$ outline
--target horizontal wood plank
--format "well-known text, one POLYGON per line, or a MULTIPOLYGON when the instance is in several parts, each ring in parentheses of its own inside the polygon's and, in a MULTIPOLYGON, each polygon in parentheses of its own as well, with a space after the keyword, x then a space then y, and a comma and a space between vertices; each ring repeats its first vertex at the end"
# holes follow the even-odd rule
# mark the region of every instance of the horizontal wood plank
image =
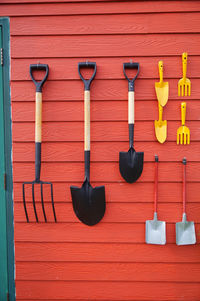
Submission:
MULTIPOLYGON (((80 142, 84 140, 84 122, 43 122, 42 127, 42 140, 46 142, 80 142)), ((93 121, 95 122, 91 122, 91 141, 94 142, 128 142, 128 123, 124 121, 120 122, 97 122, 93 121)), ((139 142, 145 141, 148 142, 153 142, 157 141, 155 134, 154 122, 150 121, 136 121, 135 126, 134 141, 139 142)), ((34 122, 29 122, 27 123, 15 123, 13 129, 13 142, 34 142, 34 133, 35 127, 34 122)), ((174 146, 176 145, 177 135, 177 130, 181 125, 180 121, 172 121, 167 123, 167 140, 165 141, 175 142, 174 146)), ((186 125, 189 127, 191 134, 191 143, 194 141, 199 141, 199 135, 200 121, 186 121, 186 125)), ((124 149, 120 149, 120 151, 128 151, 129 148, 127 143, 127 145, 124 149)), ((80 152, 84 149, 81 147, 80 152)), ((138 151, 144 151, 140 150, 136 149, 138 151)), ((92 149, 92 142, 91 147, 92 149)))
MULTIPOLYGON (((84 121, 84 101, 76 102, 44 102, 43 104, 43 112, 42 117, 43 121, 53 122, 58 121, 84 121)), ((99 101, 91 103, 91 121, 128 121, 128 101, 99 101)), ((156 100, 154 101, 148 100, 150 101, 137 101, 135 105, 135 121, 141 120, 142 121, 151 121, 158 120, 158 104, 156 100)), ((27 102, 13 102, 12 105, 13 112, 12 117, 13 122, 26 122, 35 121, 35 102, 27 102)), ((181 117, 181 105, 180 100, 174 101, 169 101, 163 110, 163 119, 169 121, 173 120, 180 121, 181 117)), ((190 100, 187 104, 186 113, 186 121, 193 120, 200 120, 200 105, 199 101, 190 100)))
POLYGON ((76 35, 87 34, 85 35, 94 34, 131 34, 169 33, 200 33, 200 24, 199 20, 200 16, 199 12, 196 13, 177 13, 169 14, 171 13, 149 14, 136 14, 138 15, 127 14, 125 18, 123 14, 115 15, 91 15, 89 19, 87 15, 83 16, 60 16, 58 19, 56 15, 51 17, 47 16, 36 16, 27 18, 25 23, 24 17, 20 18, 19 17, 11 19, 11 36, 26 35, 30 36, 35 35, 76 35), (53 27, 48 26, 49 22, 52 22, 53 27))
MULTIPOLYGON (((43 88, 43 101, 54 101, 55 103, 61 101, 83 101, 83 96, 84 88, 83 84, 81 80, 75 80, 71 81, 47 81, 43 88)), ((128 83, 126 79, 122 80, 94 80, 91 86, 91 104, 95 101, 119 101, 124 100, 127 105, 128 91, 128 83)), ((35 85, 30 81, 12 82, 11 85, 12 101, 35 101, 35 85)), ((151 79, 142 79, 138 78, 135 84, 135 93, 136 107, 138 100, 146 100, 148 101, 153 100, 157 101, 155 90, 155 80, 151 79)), ((169 81, 170 89, 169 100, 168 104, 174 100, 184 100, 178 96, 178 80, 170 79, 169 81)), ((187 100, 196 100, 199 98, 200 88, 198 79, 193 79, 192 82, 191 92, 191 96, 187 97, 187 100)))
POLYGON ((130 13, 136 14, 139 13, 170 12, 193 12, 200 11, 198 1, 161 1, 152 1, 152 5, 149 5, 149 2, 133 1, 118 1, 114 2, 112 1, 108 1, 105 6, 105 0, 101 3, 96 2, 82 3, 79 0, 78 3, 74 3, 71 1, 68 3, 58 3, 61 2, 67 2, 64 0, 54 3, 50 3, 56 1, 52 0, 45 0, 49 3, 40 3, 40 5, 33 0, 29 3, 25 0, 20 1, 20 6, 18 0, 1 0, 1 16, 18 16, 55 15, 62 15, 97 14, 130 13))
POLYGON ((200 36, 197 34, 160 34, 138 35, 129 35, 103 35, 97 36, 93 35, 65 36, 11 36, 12 52, 12 58, 18 58, 22 57, 27 58, 36 58, 41 56, 41 52, 43 57, 80 57, 80 52, 82 57, 87 57, 87 58, 100 56, 102 57, 107 56, 132 56, 133 54, 137 56, 157 56, 181 54, 187 43, 187 50, 190 55, 200 55, 200 50, 197 46, 200 42, 200 36))
POLYGON ((175 301, 174 300, 179 301, 182 295, 185 301, 198 300, 199 296, 199 283, 174 283, 170 282, 166 283, 161 282, 157 283, 147 282, 148 283, 140 282, 100 282, 93 281, 89 282, 82 282, 46 281, 42 282, 38 281, 16 281, 16 286, 18 293, 16 298, 27 300, 27 298, 31 298, 39 300, 44 299, 49 300, 53 295, 55 299, 65 299, 64 295, 70 298, 79 299, 83 296, 88 299, 103 300, 118 300, 122 301, 129 300, 159 300, 160 296, 165 296, 165 300, 175 301), (145 289, 143 288, 145 283, 145 289))
MULTIPOLYGON (((159 162, 180 162, 185 156, 190 162, 195 161, 199 161, 200 153, 200 142, 192 142, 192 145, 178 145, 174 142, 165 142, 165 145, 160 144, 157 142, 135 142, 135 150, 145 150, 144 162, 153 162, 156 153, 159 157, 159 162), (192 152, 190 151, 192 146, 192 152)), ((84 162, 84 147, 83 142, 46 142, 42 144, 42 162, 84 162)), ((119 162, 119 151, 128 151, 128 142, 93 142, 91 149, 91 162, 119 162)), ((17 142, 13 144, 13 152, 14 150, 13 159, 14 162, 34 162, 35 158, 35 146, 33 142, 25 143, 27 142, 17 142)))
MULTIPOLYGON (((136 202, 145 203, 152 203, 154 199, 154 187, 153 183, 138 182, 134 183, 134 190, 133 186, 126 182, 120 183, 106 183, 106 201, 107 203, 112 202, 116 203, 121 202, 132 203, 136 202)), ((158 197, 159 203, 173 203, 182 202, 182 183, 172 183, 170 182, 166 183, 159 182, 158 189, 158 197)), ((75 182, 76 183, 70 182, 72 183, 54 183, 53 186, 54 195, 54 199, 56 203, 62 202, 67 203, 71 203, 71 197, 70 186, 72 185, 79 186, 82 184, 75 182)), ((188 182, 186 191, 187 195, 187 203, 199 202, 200 186, 198 182, 188 182)), ((14 202, 22 202, 22 183, 14 183, 14 202)), ((49 187, 43 187, 45 198, 46 203, 50 202, 50 191, 49 187)), ((26 186, 26 191, 27 195, 31 196, 31 192, 32 188, 30 184, 30 186, 26 186)), ((98 183, 92 182, 92 186, 100 186, 105 184, 105 183, 98 183)), ((32 198, 28 197, 27 202, 32 202, 32 198)), ((35 201, 40 202, 39 194, 35 201)), ((152 177, 152 181, 154 180, 152 177)), ((37 188, 36 191, 37 194, 37 188)))
POLYGON ((68 243, 64 242, 58 243, 38 242, 17 242, 15 245, 15 254, 16 262, 90 262, 131 262, 178 263, 200 263, 200 253, 199 251, 200 245, 194 245, 178 247, 174 244, 166 244, 163 248, 163 246, 143 244, 121 243, 77 243, 68 243), (186 251, 189 256, 184 256, 186 251))
POLYGON ((92 281, 137 281, 166 282, 200 282, 200 263, 187 263, 182 264, 172 263, 120 263, 85 263, 77 262, 79 263, 49 262, 19 262, 17 265, 16 274, 18 281, 22 280, 29 281, 92 281))
MULTIPOLYGON (((119 203, 112 203, 108 202, 106 205, 106 211, 104 216, 102 220, 103 223, 145 223, 145 221, 149 219, 153 219, 153 204, 147 203, 127 203, 123 202, 119 203)), ((159 220, 163 220, 172 223, 174 223, 182 220, 182 203, 178 199, 179 203, 163 203, 159 204, 158 209, 158 214, 159 220)), ((79 222, 73 210, 72 203, 56 203, 55 206, 57 218, 58 222, 79 222)), ((199 203, 187 203, 187 217, 189 221, 192 220, 196 222, 200 223, 200 219, 199 215, 200 205, 199 203)), ((23 202, 19 203, 15 203, 15 222, 26 222, 25 215, 23 209, 23 202)), ((50 203, 45 204, 45 209, 48 221, 50 222, 54 222, 52 207, 50 203)), ((30 221, 35 221, 35 217, 33 208, 33 204, 29 202, 27 205, 27 210, 30 217, 30 221)), ((44 222, 41 202, 37 202, 36 207, 38 214, 38 218, 40 222, 44 222)), ((26 194, 26 198, 32 200, 32 195, 31 197, 26 194)), ((47 198, 44 197, 44 203, 47 198)))
MULTIPOLYGON (((145 220, 153 218, 152 207, 151 210, 150 215, 145 217, 143 222, 138 224, 134 223, 105 223, 102 221, 93 227, 89 227, 83 224, 77 219, 77 223, 43 223, 45 222, 36 223, 35 220, 30 223, 25 222, 15 223, 15 242, 24 242, 28 243, 33 242, 47 243, 45 242, 60 243, 68 242, 79 243, 117 243, 140 244, 145 244, 145 220)), ((166 226, 167 246, 174 245, 176 241, 175 232, 175 224, 167 221, 166 226)), ((196 232, 197 244, 199 247, 200 239, 200 224, 195 223, 196 232)), ((185 252, 191 252, 197 246, 189 245, 191 246, 175 247, 178 248, 185 248, 185 252)), ((163 253, 166 246, 153 246, 163 250, 163 253)), ((182 220, 180 211, 178 218, 175 222, 182 220)), ((184 257, 189 260, 188 255, 184 257)), ((153 248, 152 244, 149 249, 153 248)), ((156 251, 154 254, 156 259, 156 251)), ((147 251, 146 256, 149 255, 147 251)))
MULTIPOLYGON (((57 163, 43 163, 43 167, 41 171, 41 179, 48 181, 59 182, 64 182, 68 181, 73 182, 78 182, 82 183, 84 176, 84 163, 73 162, 65 163, 59 162, 57 163)), ((91 180, 99 182, 117 182, 120 184, 126 181, 121 177, 119 170, 119 163, 101 162, 95 162, 91 164, 91 180)), ((162 161, 159 165, 159 180, 163 182, 182 182, 182 162, 178 163, 176 162, 172 162, 164 163, 162 161)), ((13 178, 14 182, 30 181, 34 179, 34 163, 13 163, 13 170, 14 176, 13 178)), ((200 162, 189 162, 187 166, 187 182, 200 182, 200 162)), ((152 182, 154 178, 154 169, 155 171, 154 163, 145 162, 143 167, 143 171, 141 177, 137 180, 140 182, 152 182)))
MULTIPOLYGON (((46 58, 38 57, 37 59, 27 58, 22 58, 12 59, 11 72, 11 77, 12 81, 17 81, 30 80, 29 65, 34 63, 38 64, 38 60, 42 63, 49 65, 49 73, 48 80, 71 80, 80 79, 78 72, 78 62, 85 61, 85 59, 81 57, 77 58, 46 58)), ((133 56, 133 61, 140 63, 139 79, 152 78, 158 81, 159 74, 158 71, 158 64, 159 60, 164 60, 164 80, 169 78, 178 79, 182 78, 182 70, 181 66, 182 62, 181 54, 177 54, 176 56, 159 56, 148 58, 150 57, 133 56)), ((106 57, 102 58, 98 57, 94 57, 91 59, 97 63, 97 71, 95 79, 124 79, 124 76, 122 68, 124 62, 130 61, 130 57, 125 57, 106 57)), ((199 71, 200 69, 200 56, 193 56, 189 54, 188 61, 187 76, 191 79, 200 77, 199 71)), ((35 75, 37 79, 42 79, 42 74, 38 71, 35 75)), ((88 74, 87 70, 83 71, 87 76, 88 74)))

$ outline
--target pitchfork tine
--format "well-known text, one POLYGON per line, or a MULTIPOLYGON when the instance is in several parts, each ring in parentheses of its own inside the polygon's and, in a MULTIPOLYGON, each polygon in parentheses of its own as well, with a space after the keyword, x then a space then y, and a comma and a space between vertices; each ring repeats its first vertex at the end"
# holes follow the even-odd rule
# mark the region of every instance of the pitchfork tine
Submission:
POLYGON ((51 188, 51 196, 52 206, 54 217, 55 222, 57 222, 57 220, 55 210, 53 196, 53 187, 52 183, 50 184, 51 188))
POLYGON ((41 200, 43 213, 45 221, 46 223, 47 221, 45 210, 43 196, 43 185, 41 182, 41 200))
POLYGON ((29 219, 27 210, 26 206, 25 195, 25 186, 24 188, 25 184, 23 182, 23 201, 25 213, 27 222, 29 223, 29 219))
POLYGON ((32 183, 32 196, 34 211, 37 224, 38 222, 38 218, 36 208, 35 201, 34 188, 34 183, 32 183))

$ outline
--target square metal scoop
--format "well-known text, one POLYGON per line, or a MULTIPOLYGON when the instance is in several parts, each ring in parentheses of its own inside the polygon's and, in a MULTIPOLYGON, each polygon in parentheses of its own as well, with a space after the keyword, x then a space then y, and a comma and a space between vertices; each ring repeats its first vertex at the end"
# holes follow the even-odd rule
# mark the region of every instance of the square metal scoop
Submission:
POLYGON ((165 245, 166 243, 166 223, 163 221, 159 221, 157 218, 157 209, 158 189, 158 156, 155 156, 155 192, 154 211, 154 219, 152 220, 147 220, 146 223, 146 243, 148 244, 152 244, 165 245))

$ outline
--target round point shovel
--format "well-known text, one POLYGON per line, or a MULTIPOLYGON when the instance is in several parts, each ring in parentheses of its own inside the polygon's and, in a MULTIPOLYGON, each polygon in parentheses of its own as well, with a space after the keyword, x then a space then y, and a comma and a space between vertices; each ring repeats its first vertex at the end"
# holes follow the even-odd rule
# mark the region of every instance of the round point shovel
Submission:
POLYGON ((122 176, 126 181, 126 182, 131 183, 135 182, 141 176, 143 169, 143 161, 144 153, 142 152, 136 152, 133 146, 134 136, 134 83, 139 73, 139 63, 124 63, 123 66, 123 71, 125 76, 128 81, 128 113, 129 135, 129 144, 130 148, 128 152, 120 152, 119 155, 119 164, 120 172, 122 176), (126 68, 133 69, 137 69, 137 73, 135 77, 133 79, 129 79, 126 73, 126 68))
POLYGON ((183 211, 182 222, 180 222, 176 223, 176 244, 179 245, 189 245, 194 244, 196 243, 196 239, 195 228, 194 222, 189 222, 187 221, 186 210, 186 165, 187 161, 185 157, 182 161, 183 165, 183 211))
POLYGON ((71 191, 73 207, 75 213, 79 220, 85 224, 91 226, 96 224, 103 218, 105 211, 106 204, 105 203, 105 187, 101 186, 93 188, 90 183, 90 85, 95 76, 96 72, 96 63, 90 62, 84 63, 78 63, 78 70, 80 77, 84 83, 84 146, 85 168, 85 178, 82 187, 80 188, 73 186, 70 187, 71 191), (93 68, 94 70, 93 74, 90 79, 87 80, 83 78, 80 70, 82 67, 87 68, 93 68))
POLYGON ((154 211, 154 219, 152 220, 147 220, 146 223, 146 243, 148 244, 152 244, 165 245, 166 243, 166 223, 163 221, 159 221, 157 218, 157 208, 158 188, 158 156, 155 156, 155 192, 154 211))

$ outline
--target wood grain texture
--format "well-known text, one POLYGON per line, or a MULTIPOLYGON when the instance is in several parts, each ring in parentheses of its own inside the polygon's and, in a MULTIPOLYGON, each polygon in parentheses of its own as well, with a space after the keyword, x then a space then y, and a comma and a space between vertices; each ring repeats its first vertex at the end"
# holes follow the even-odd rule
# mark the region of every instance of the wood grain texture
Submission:
MULTIPOLYGON (((75 58, 44 58, 40 56, 36 59, 28 58, 22 58, 12 59, 11 72, 12 80, 17 81, 30 80, 30 76, 28 70, 29 65, 32 63, 37 63, 39 61, 45 64, 49 64, 50 71, 48 78, 50 80, 69 80, 80 79, 78 72, 78 62, 82 61, 83 57, 75 58)), ((169 78, 173 78, 180 79, 182 75, 182 61, 181 54, 177 54, 174 56, 165 56, 164 58, 161 56, 142 57, 138 57, 132 54, 133 61, 140 63, 140 69, 139 78, 143 79, 148 78, 158 81, 159 77, 158 68, 158 60, 164 60, 164 79, 169 78)), ((124 76, 122 68, 124 62, 129 62, 131 57, 121 57, 106 57, 102 58, 98 57, 93 57, 93 61, 97 62, 97 72, 94 80, 101 79, 124 79, 124 76)), ((200 68, 200 57, 189 55, 188 60, 187 76, 190 78, 199 78, 200 76, 199 72, 200 68)), ((38 71, 36 75, 38 79, 42 79, 42 74, 40 75, 38 71)), ((85 72, 87 74, 86 69, 85 72)))
MULTIPOLYGON (((45 85, 43 89, 43 101, 54 101, 56 105, 57 101, 83 101, 83 86, 81 80, 73 80, 71 81, 48 81, 45 85)), ((122 100, 127 102, 128 98, 128 82, 124 79, 122 80, 96 80, 92 83, 91 88, 91 106, 93 101, 111 101, 122 100)), ((12 101, 34 101, 35 92, 33 83, 30 81, 22 82, 11 82, 12 101)), ((135 85, 135 101, 142 100, 156 100, 155 85, 155 80, 151 79, 145 79, 137 78, 135 85)), ((178 80, 171 79, 169 81, 170 89, 169 100, 182 100, 178 96, 178 80)), ((191 100, 197 100, 200 92, 199 79, 192 79, 191 95, 186 99, 191 100)))
MULTIPOLYGON (((46 142, 56 142, 79 141, 84 141, 84 122, 43 122, 42 127, 42 140, 46 142), (73 137, 71 134, 73 131, 73 137)), ((114 142, 118 141, 123 142, 128 142, 128 123, 124 121, 120 122, 113 121, 107 122, 99 122, 91 121, 91 150, 92 148, 92 142, 114 142)), ((135 126, 134 141, 139 142, 143 141, 152 142, 156 142, 154 123, 153 121, 136 121, 135 126)), ((29 122, 27 123, 15 123, 13 130, 13 142, 34 142, 34 122, 29 122)), ((188 126, 191 132, 191 141, 199 141, 199 137, 200 121, 187 121, 186 125, 188 126)), ((180 121, 172 121, 168 123, 168 134, 167 141, 176 142, 176 136, 178 127, 181 125, 180 121)), ((127 143, 124 151, 128 151, 129 148, 127 143)), ((135 149, 139 152, 141 150, 135 149)), ((118 150, 123 151, 123 149, 118 150)))
POLYGON ((123 52, 123 56, 132 56, 133 54, 137 56, 148 56, 152 55, 155 56, 174 55, 182 52, 187 43, 187 50, 190 55, 200 55, 200 51, 196 45, 200 44, 200 39, 199 35, 194 33, 195 34, 175 34, 177 35, 170 34, 165 34, 131 35, 126 34, 122 35, 101 35, 97 36, 93 35, 53 36, 11 36, 12 50, 12 58, 19 58, 23 55, 24 58, 36 58, 40 56, 42 51, 44 57, 80 57, 80 52, 82 57, 90 58, 94 56, 115 56, 113 57, 120 56, 123 52))
MULTIPOLYGON (((121 203, 123 199, 127 203, 152 203, 154 200, 154 186, 152 182, 136 182, 133 189, 132 185, 125 182, 121 183, 115 182, 117 183, 106 183, 106 203, 107 202, 121 203)), ((182 203, 182 183, 165 182, 159 182, 158 191, 158 199, 159 203, 182 203)), ((76 186, 80 186, 81 182, 61 183, 58 182, 53 184, 54 194, 54 199, 56 203, 64 202, 65 203, 71 203, 71 196, 70 187, 72 184, 76 186)), ((187 182, 187 203, 199 202, 200 186, 198 182, 187 182)), ((14 183, 14 198, 15 202, 22 203, 22 183, 14 183)), ((43 187, 44 190, 45 200, 46 203, 50 202, 50 191, 49 187, 43 187)), ((28 196, 31 196, 31 192, 32 188, 29 186, 26 187, 26 192, 28 196)), ((101 182, 96 182, 92 181, 92 185, 95 186, 104 185, 105 183, 101 182)), ((35 201, 40 202, 39 192, 36 188, 36 196, 38 196, 35 201)), ((28 197, 26 201, 28 202, 32 202, 32 198, 28 197)))
MULTIPOLYGON (((146 244, 120 243, 93 243, 53 242, 45 243, 47 242, 17 242, 15 246, 16 261, 19 262, 35 263, 40 262, 86 262, 114 262, 112 263, 120 262, 124 262, 128 263, 132 262, 147 263, 199 263, 200 259, 199 245, 189 246, 183 246, 180 248, 173 244, 168 244, 163 248, 162 246, 154 245, 150 246, 146 244), (191 256, 185 256, 185 252, 190 252, 191 256)), ((179 269, 177 265, 177 272, 179 269)))
POLYGON ((39 15, 40 16, 46 15, 50 16, 55 15, 61 16, 59 15, 96 14, 109 14, 122 13, 127 14, 134 13, 132 14, 143 13, 178 12, 193 12, 200 11, 198 1, 162 1, 162 5, 160 1, 153 1, 150 6, 148 2, 136 1, 115 1, 108 1, 105 6, 105 2, 100 3, 94 2, 87 3, 86 1, 82 2, 74 3, 71 1, 68 3, 58 3, 66 0, 62 0, 56 3, 50 3, 54 0, 45 0, 49 3, 43 3, 41 2, 38 6, 37 2, 32 1, 28 3, 27 0, 22 0, 23 2, 20 1, 20 6, 18 0, 11 2, 13 0, 1 0, 1 16, 35 16, 39 15))
POLYGON ((103 34, 125 34, 129 33, 132 34, 138 34, 142 33, 146 34, 155 33, 187 33, 200 32, 200 22, 199 24, 200 13, 186 13, 184 14, 180 13, 140 14, 135 15, 127 14, 125 19, 123 14, 115 15, 91 15, 88 20, 88 16, 62 16, 58 19, 56 15, 51 17, 52 22, 54 26, 49 28, 49 16, 43 17, 40 16, 36 17, 31 17, 27 19, 26 26, 24 26, 24 18, 11 18, 11 32, 12 36, 19 35, 30 35, 28 36, 37 35, 60 35, 103 34))
MULTIPOLYGON (((36 223, 35 219, 29 224, 25 222, 25 215, 24 218, 24 222, 15 223, 15 241, 18 242, 31 243, 29 242, 42 243, 59 243, 70 242, 76 244, 77 242, 82 243, 105 243, 109 244, 114 243, 143 244, 145 243, 145 221, 141 223, 99 223, 95 228, 86 226, 77 220, 77 222, 69 223, 43 223, 45 222, 36 223)), ((175 245, 176 238, 175 237, 175 223, 166 223, 167 247, 174 245, 178 253, 181 248, 175 245)), ((196 224, 197 242, 197 246, 184 246, 185 252, 185 257, 189 258, 188 254, 193 254, 193 248, 196 247, 199 249, 200 237, 200 224, 196 224)), ((147 261, 148 259, 148 253, 156 247, 164 250, 164 246, 152 246, 148 245, 149 251, 145 255, 147 261)), ((149 218, 150 219, 153 217, 151 209, 150 216, 145 216, 145 220, 149 218)), ((181 213, 180 211, 178 221, 181 219, 181 213)), ((154 253, 156 259, 156 252, 155 254, 154 253)))
POLYGON ((199 296, 199 283, 176 283, 171 282, 167 283, 159 282, 159 284, 154 282, 114 282, 110 281, 106 282, 99 282, 93 281, 85 283, 86 282, 79 282, 49 281, 16 281, 16 285, 18 293, 17 298, 26 300, 28 298, 49 300, 53 296, 57 299, 64 299, 66 295, 70 298, 75 299, 80 299, 84 295, 86 299, 107 300, 111 299, 123 301, 128 300, 159 300, 160 296, 165 296, 165 300, 178 301, 180 300, 180 295, 185 300, 190 301, 191 299, 198 300, 199 296), (144 291, 144 284, 146 289, 144 291))

